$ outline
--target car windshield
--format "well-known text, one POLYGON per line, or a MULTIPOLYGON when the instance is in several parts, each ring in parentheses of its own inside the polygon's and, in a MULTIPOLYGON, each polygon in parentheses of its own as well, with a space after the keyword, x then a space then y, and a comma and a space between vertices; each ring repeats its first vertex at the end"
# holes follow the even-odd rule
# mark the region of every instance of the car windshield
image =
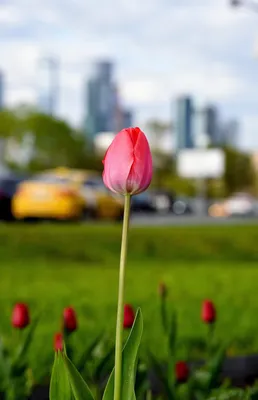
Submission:
POLYGON ((61 184, 66 184, 71 182, 68 178, 64 178, 52 175, 37 175, 39 176, 35 176, 30 180, 34 181, 46 183, 61 184))
POLYGON ((85 181, 84 180, 83 185, 84 187, 89 188, 100 190, 106 191, 107 190, 101 179, 89 179, 85 181))

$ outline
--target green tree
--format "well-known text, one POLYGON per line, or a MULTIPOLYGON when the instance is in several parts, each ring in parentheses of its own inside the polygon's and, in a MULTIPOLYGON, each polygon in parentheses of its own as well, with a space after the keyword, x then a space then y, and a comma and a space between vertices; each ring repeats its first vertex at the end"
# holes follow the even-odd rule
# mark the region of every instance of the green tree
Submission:
POLYGON ((167 130, 171 128, 171 124, 166 122, 154 119, 149 121, 148 120, 147 127, 148 131, 151 133, 151 137, 153 142, 153 146, 155 150, 158 150, 160 147, 160 143, 164 137, 164 133, 165 134, 167 130))
MULTIPOLYGON (((62 120, 39 112, 33 108, 22 105, 12 110, 8 110, 0 112, 0 137, 7 139, 6 143, 15 145, 22 147, 26 142, 26 138, 31 137, 33 144, 33 150, 27 164, 26 169, 32 172, 47 168, 51 168, 59 166, 64 166, 76 168, 83 168, 92 169, 101 168, 101 161, 87 146, 86 140, 81 133, 62 120)), ((14 168, 20 168, 15 157, 9 160, 9 164, 14 168)))
POLYGON ((231 148, 227 148, 225 151, 225 158, 226 162, 224 179, 226 196, 238 191, 253 191, 255 184, 255 174, 249 154, 243 153, 231 148))

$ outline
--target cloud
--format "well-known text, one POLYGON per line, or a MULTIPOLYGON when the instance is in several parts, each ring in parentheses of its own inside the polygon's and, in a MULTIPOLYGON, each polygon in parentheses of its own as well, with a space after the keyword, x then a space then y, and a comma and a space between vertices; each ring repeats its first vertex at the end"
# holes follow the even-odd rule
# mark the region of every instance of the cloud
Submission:
MULTIPOLYGON (((55 55, 60 61, 60 98, 59 113, 74 123, 81 124, 85 113, 85 82, 91 73, 93 59, 98 58, 112 58, 116 63, 116 78, 119 83, 123 100, 135 110, 136 121, 142 122, 150 117, 170 118, 172 101, 179 93, 186 92, 194 95, 197 101, 214 101, 221 107, 224 115, 234 116, 247 121, 257 105, 256 83, 258 63, 252 58, 257 16, 242 9, 236 10, 230 9, 225 0, 145 0, 139 1, 113 0, 107 1, 63 0, 10 0, 1 2, 0 9, 1 60, 0 66, 7 74, 7 103, 13 104, 23 99, 30 101, 37 98, 39 75, 38 58, 55 55)), ((251 124, 243 123, 244 128, 247 124, 251 133, 251 124)))

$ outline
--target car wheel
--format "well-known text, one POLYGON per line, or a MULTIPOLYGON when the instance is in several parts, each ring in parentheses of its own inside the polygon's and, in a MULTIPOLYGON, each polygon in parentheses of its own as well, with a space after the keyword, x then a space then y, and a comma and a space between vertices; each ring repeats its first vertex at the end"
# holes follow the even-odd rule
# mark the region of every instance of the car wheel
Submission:
POLYGON ((96 214, 96 210, 91 209, 87 209, 87 208, 83 210, 81 218, 82 221, 87 221, 96 219, 97 215, 96 214))
POLYGON ((187 209, 187 207, 185 203, 181 201, 176 201, 173 206, 173 210, 174 214, 178 215, 182 215, 186 213, 187 209))

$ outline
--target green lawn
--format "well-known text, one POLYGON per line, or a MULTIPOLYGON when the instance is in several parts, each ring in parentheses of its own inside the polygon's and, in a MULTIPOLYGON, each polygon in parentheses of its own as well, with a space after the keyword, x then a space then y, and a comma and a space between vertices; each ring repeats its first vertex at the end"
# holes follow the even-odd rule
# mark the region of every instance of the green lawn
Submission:
MULTIPOLYGON (((133 228, 130 235, 128 267, 126 285, 126 301, 142 308, 144 319, 143 353, 148 347, 161 356, 164 352, 164 342, 160 325, 157 292, 157 285, 162 280, 169 286, 169 305, 177 310, 179 321, 179 333, 182 343, 192 343, 195 349, 194 354, 198 355, 197 349, 206 333, 206 328, 200 321, 200 304, 204 298, 212 298, 216 304, 218 311, 217 337, 225 340, 232 339, 231 354, 255 351, 258 347, 258 282, 257 253, 258 229, 253 227, 145 228, 133 228)), ((18 340, 17 332, 12 332, 10 325, 10 315, 13 304, 18 301, 28 302, 34 315, 41 309, 41 318, 32 347, 31 356, 32 364, 38 374, 43 374, 41 365, 49 366, 52 361, 52 336, 59 328, 63 306, 72 305, 77 309, 80 327, 73 339, 79 351, 89 343, 97 333, 104 329, 112 336, 115 325, 118 267, 121 227, 100 226, 42 225, 29 226, 28 225, 0 226, 0 287, 1 329, 8 342, 18 340)), ((184 347, 180 345, 179 354, 183 355, 184 347)))

